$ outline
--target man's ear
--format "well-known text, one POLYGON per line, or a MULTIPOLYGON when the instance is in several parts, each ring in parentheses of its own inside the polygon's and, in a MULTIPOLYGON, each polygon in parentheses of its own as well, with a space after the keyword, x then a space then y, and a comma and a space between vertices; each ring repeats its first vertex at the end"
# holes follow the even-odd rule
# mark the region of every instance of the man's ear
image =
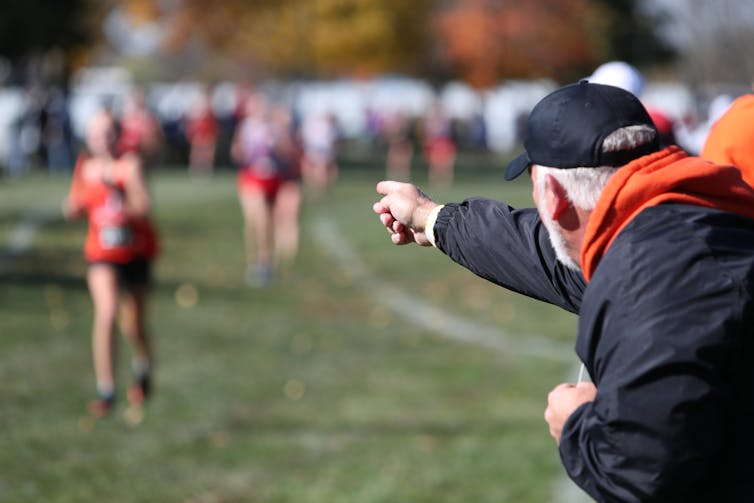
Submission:
POLYGON ((550 174, 546 174, 544 179, 545 189, 545 197, 546 207, 550 213, 551 220, 558 221, 563 215, 563 214, 571 205, 565 190, 555 177, 550 174))

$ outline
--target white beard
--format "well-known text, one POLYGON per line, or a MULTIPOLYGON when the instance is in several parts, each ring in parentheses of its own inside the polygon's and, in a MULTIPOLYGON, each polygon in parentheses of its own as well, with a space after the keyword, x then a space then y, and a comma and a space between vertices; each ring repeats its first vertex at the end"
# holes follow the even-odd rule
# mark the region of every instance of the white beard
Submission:
POLYGON ((541 220, 548 232, 550 242, 556 254, 557 260, 569 269, 580 272, 581 270, 580 266, 572 259, 567 250, 567 245, 563 236, 560 232, 557 225, 547 214, 547 212, 540 212, 540 216, 541 220))
POLYGON ((538 199, 537 209, 541 220, 548 232, 550 242, 556 254, 557 260, 567 268, 581 273, 581 266, 568 254, 568 246, 566 241, 559 229, 559 225, 549 216, 549 212, 546 206, 545 184, 540 172, 537 172, 537 179, 533 181, 534 185, 534 189, 537 193, 538 199), (544 208, 539 208, 540 203, 544 208))

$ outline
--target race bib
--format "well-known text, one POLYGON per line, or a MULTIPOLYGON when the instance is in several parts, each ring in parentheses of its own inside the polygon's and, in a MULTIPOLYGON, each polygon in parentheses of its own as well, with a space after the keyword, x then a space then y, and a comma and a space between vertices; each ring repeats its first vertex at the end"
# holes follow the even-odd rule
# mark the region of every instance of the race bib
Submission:
POLYGON ((133 239, 133 234, 131 228, 127 226, 106 226, 101 228, 99 234, 99 240, 103 249, 110 249, 127 246, 131 244, 133 239))

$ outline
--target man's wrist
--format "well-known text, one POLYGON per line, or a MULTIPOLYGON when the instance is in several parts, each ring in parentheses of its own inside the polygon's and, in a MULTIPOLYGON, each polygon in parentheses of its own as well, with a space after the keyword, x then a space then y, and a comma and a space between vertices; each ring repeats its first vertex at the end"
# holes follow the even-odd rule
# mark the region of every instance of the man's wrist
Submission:
POLYGON ((425 225, 425 235, 427 239, 433 247, 436 247, 436 240, 434 232, 434 227, 440 211, 445 206, 441 204, 436 206, 432 209, 427 217, 425 225))

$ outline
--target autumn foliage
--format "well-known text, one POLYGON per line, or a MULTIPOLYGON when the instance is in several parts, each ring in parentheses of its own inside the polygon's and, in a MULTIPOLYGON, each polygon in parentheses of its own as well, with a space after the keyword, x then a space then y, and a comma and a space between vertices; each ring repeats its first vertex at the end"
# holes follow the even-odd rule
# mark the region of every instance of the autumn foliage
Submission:
POLYGON ((199 37, 213 49, 262 72, 289 75, 329 76, 384 73, 394 71, 410 72, 416 69, 422 55, 427 32, 426 23, 430 0, 280 0, 225 0, 221 3, 210 0, 184 0, 172 15, 174 19, 167 49, 178 52, 192 37, 199 37))
POLYGON ((621 22, 609 0, 199 0, 110 0, 110 8, 120 7, 135 23, 154 22, 164 34, 161 47, 162 55, 176 61, 187 54, 193 54, 186 66, 187 74, 197 61, 212 63, 224 61, 244 70, 251 78, 279 77, 333 78, 401 73, 437 79, 460 78, 479 88, 490 87, 505 79, 549 77, 558 80, 574 79, 587 74, 609 55, 616 24, 621 22))
POLYGON ((436 39, 445 58, 465 80, 479 87, 486 87, 502 79, 583 75, 598 62, 605 49, 600 43, 608 26, 609 15, 597 5, 587 0, 533 0, 514 2, 479 0, 457 0, 436 14, 433 27, 438 35, 436 39))

